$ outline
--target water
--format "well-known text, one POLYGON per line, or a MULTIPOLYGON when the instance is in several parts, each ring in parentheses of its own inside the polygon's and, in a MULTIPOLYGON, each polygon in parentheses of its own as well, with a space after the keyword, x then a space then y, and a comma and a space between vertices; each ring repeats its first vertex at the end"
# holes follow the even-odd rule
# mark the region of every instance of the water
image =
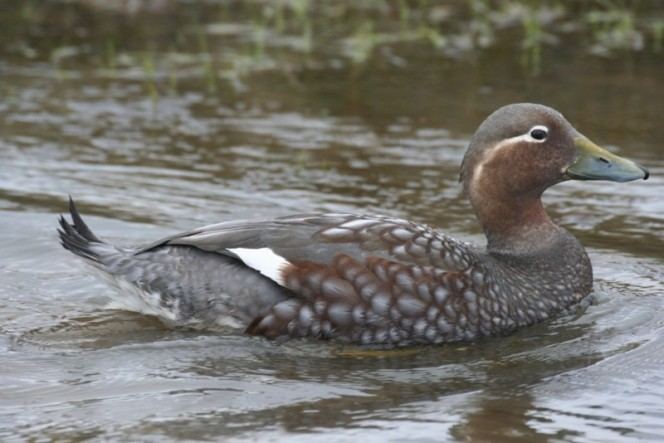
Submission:
MULTIPOLYGON (((643 51, 619 50, 600 56, 593 36, 559 33, 557 44, 543 44, 539 73, 524 65, 519 27, 497 26, 486 48, 460 30, 482 20, 450 5, 427 10, 451 36, 442 48, 410 36, 420 23, 414 8, 405 26, 396 7, 345 6, 312 8, 302 19, 291 6, 275 7, 258 2, 188 4, 157 0, 110 8, 99 2, 2 2, 0 76, 0 356, 0 440, 144 440, 377 441, 656 441, 664 438, 664 166, 663 156, 664 60, 647 42, 643 51), (227 331, 193 331, 167 328, 153 318, 106 308, 110 288, 90 276, 56 241, 56 220, 72 193, 97 234, 122 246, 143 243, 174 232, 217 221, 313 211, 382 212, 438 226, 453 235, 479 242, 483 239, 457 184, 457 169, 471 133, 489 112, 505 103, 527 99, 559 108, 586 136, 650 167, 651 180, 626 184, 568 182, 549 191, 545 199, 551 215, 586 244, 595 268, 595 303, 588 308, 505 337, 468 344, 377 352, 305 340, 279 345, 227 331)), ((662 11, 655 7, 646 14, 661 18, 662 11)))

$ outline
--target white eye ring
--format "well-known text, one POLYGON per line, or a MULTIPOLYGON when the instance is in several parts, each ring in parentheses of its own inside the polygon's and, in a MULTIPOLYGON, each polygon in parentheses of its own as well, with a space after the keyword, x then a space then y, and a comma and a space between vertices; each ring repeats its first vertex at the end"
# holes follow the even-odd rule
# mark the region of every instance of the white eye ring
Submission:
POLYGON ((540 125, 536 125, 529 130, 526 137, 530 142, 540 143, 544 142, 547 138, 549 130, 546 126, 540 125))

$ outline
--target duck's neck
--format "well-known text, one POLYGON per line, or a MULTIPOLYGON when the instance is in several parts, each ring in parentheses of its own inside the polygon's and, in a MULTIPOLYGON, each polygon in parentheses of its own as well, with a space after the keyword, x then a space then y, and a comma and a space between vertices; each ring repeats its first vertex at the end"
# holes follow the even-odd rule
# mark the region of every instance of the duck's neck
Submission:
POLYGON ((561 234, 561 229, 551 221, 542 204, 540 192, 527 195, 514 196, 507 194, 502 195, 498 189, 487 190, 481 195, 471 195, 471 202, 487 238, 487 248, 489 252, 516 254, 532 254, 554 243, 561 234))

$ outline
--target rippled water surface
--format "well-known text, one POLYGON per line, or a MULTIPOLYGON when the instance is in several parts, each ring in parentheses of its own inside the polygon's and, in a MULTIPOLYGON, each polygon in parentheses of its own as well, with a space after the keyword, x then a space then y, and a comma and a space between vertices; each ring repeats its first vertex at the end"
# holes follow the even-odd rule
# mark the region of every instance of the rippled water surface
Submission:
MULTIPOLYGON (((314 6, 306 2, 0 2, 0 356, 0 441, 99 440, 422 441, 565 441, 586 442, 663 441, 664 437, 664 55, 645 30, 641 48, 614 48, 597 35, 579 32, 568 19, 590 12, 544 9, 536 16, 544 28, 537 51, 524 44, 522 8, 490 14, 451 2, 420 10, 406 2, 314 6), (484 240, 457 183, 457 168, 472 132, 487 114, 504 103, 529 100, 556 106, 587 136, 649 167, 651 180, 624 184, 568 182, 550 190, 545 198, 551 215, 586 244, 595 268, 595 302, 589 307, 507 337, 460 345, 377 351, 302 340, 281 345, 231 332, 169 329, 153 318, 106 307, 111 289, 87 273, 77 260, 59 246, 55 232, 57 215, 65 211, 67 195, 72 193, 97 234, 120 245, 133 245, 210 222, 314 211, 386 213, 437 226, 451 234, 480 243, 484 240)), ((659 7, 645 11, 648 20, 663 19, 659 7)))

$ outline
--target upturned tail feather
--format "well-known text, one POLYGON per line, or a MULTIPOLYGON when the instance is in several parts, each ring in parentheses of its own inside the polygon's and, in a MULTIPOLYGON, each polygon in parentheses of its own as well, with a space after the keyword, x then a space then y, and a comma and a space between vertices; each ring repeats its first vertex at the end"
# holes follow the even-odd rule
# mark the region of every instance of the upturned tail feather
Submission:
POLYGON ((64 248, 79 256, 94 262, 100 263, 100 256, 94 249, 94 244, 105 244, 90 229, 83 220, 78 211, 73 200, 70 195, 69 200, 69 207, 72 223, 69 223, 64 216, 60 216, 59 222, 60 226, 58 230, 61 244, 64 248))

